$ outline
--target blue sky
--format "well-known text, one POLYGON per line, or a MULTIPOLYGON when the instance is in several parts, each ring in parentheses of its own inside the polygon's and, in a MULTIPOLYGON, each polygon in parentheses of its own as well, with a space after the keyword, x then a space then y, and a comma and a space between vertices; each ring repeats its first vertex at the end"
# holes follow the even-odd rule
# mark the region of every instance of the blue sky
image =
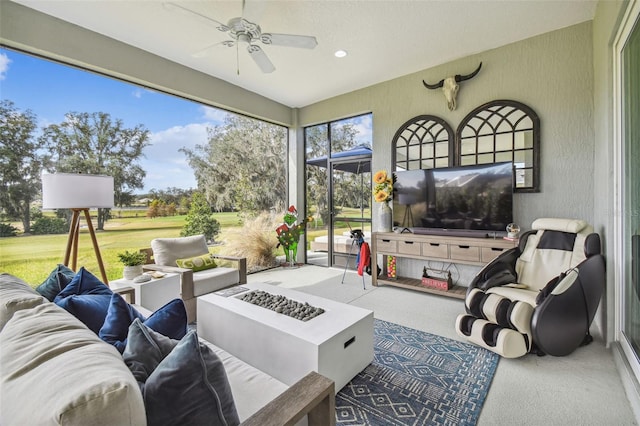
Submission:
POLYGON ((39 127, 62 122, 67 112, 107 112, 114 119, 121 119, 128 128, 141 124, 150 131, 150 145, 145 150, 141 165, 147 172, 144 189, 136 191, 141 193, 153 189, 165 189, 169 187, 196 188, 194 175, 183 154, 177 151, 182 147, 192 147, 206 142, 206 128, 222 123, 226 112, 219 109, 207 107, 197 103, 142 88, 138 86, 6 49, 0 49, 0 99, 12 101, 19 110, 30 109, 37 117, 39 127))
MULTIPOLYGON (((121 119, 126 127, 133 127, 140 124, 150 131, 150 145, 146 148, 140 164, 147 171, 143 188, 135 193, 145 193, 152 189, 181 188, 196 188, 195 178, 184 154, 177 151, 183 147, 193 147, 197 144, 205 144, 207 140, 207 128, 222 124, 227 111, 213 108, 107 77, 17 52, 9 49, 0 49, 0 99, 12 101, 19 110, 29 109, 36 115, 39 128, 64 121, 65 114, 71 112, 107 112, 114 119, 121 119)), ((356 126, 358 142, 371 144, 372 136, 371 114, 344 120, 356 126)))

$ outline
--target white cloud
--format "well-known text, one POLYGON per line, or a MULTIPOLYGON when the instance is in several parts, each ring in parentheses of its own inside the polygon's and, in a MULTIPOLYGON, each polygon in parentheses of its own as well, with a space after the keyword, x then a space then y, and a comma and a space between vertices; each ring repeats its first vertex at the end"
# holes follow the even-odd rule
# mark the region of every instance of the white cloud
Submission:
POLYGON ((221 109, 210 107, 204 105, 200 107, 203 115, 203 118, 211 122, 215 125, 222 124, 226 116, 230 113, 221 109))
POLYGON ((150 135, 150 145, 144 150, 145 158, 140 162, 147 173, 145 180, 144 192, 153 189, 165 189, 169 187, 188 188, 196 188, 196 182, 192 170, 187 162, 185 154, 179 152, 180 147, 193 148, 198 144, 202 145, 207 142, 207 124, 194 123, 184 126, 175 126, 159 132, 155 132, 150 135))
POLYGON ((9 64, 12 62, 8 57, 6 54, 2 53, 1 55, 0 53, 0 80, 4 80, 6 78, 6 74, 9 68, 9 64))
POLYGON ((155 93, 155 91, 150 89, 144 88, 137 88, 132 92, 132 96, 138 99, 142 98, 142 96, 146 93, 155 93))

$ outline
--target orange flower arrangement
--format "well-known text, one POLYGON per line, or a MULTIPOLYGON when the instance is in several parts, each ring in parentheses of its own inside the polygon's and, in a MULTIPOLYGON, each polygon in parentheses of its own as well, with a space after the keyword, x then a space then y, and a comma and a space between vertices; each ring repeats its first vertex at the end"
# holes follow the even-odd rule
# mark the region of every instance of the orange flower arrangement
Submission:
POLYGON ((374 201, 384 203, 391 201, 393 196, 393 179, 389 176, 385 170, 380 170, 374 174, 373 179, 374 185, 373 189, 374 201))

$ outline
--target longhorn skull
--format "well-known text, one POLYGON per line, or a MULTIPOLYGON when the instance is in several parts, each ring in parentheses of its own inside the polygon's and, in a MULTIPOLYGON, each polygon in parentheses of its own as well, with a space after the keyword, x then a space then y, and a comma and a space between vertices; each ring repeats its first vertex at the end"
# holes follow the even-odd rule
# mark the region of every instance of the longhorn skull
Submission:
POLYGON ((459 88, 458 83, 472 78, 476 76, 482 67, 482 63, 481 61, 476 70, 467 75, 457 75, 440 80, 437 84, 428 84, 423 80, 424 86, 429 89, 435 89, 442 88, 447 102, 448 109, 452 111, 456 109, 456 98, 459 88))

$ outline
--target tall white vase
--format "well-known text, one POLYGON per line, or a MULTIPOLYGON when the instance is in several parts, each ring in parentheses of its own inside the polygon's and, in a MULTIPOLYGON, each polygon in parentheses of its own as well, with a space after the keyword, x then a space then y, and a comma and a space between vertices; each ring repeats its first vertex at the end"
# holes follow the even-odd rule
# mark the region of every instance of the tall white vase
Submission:
POLYGON ((388 202, 383 202, 379 211, 379 223, 378 228, 380 232, 392 232, 392 210, 388 202))

